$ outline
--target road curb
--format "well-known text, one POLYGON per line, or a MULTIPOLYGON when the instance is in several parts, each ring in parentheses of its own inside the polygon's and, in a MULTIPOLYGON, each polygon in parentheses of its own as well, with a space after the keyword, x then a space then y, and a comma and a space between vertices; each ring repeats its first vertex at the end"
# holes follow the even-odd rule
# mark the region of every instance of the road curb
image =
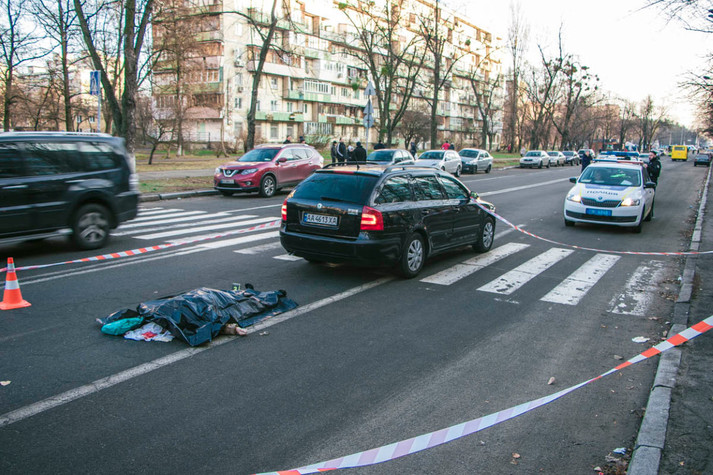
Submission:
POLYGON ((196 190, 192 191, 166 193, 146 194, 141 194, 140 199, 139 197, 140 202, 152 202, 164 200, 178 199, 203 196, 217 195, 219 192, 215 190, 196 190))
MULTIPOLYGON (((628 475, 647 475, 658 473, 664 447, 668 423, 672 392, 675 386, 683 350, 677 347, 661 355, 656 375, 627 472, 628 475)), ((675 304, 669 336, 678 333, 688 328, 696 261, 696 256, 687 256, 682 275, 679 295, 675 304)), ((701 198, 689 250, 698 251, 701 243, 702 227, 707 201, 707 195, 711 174, 709 169, 701 198)))

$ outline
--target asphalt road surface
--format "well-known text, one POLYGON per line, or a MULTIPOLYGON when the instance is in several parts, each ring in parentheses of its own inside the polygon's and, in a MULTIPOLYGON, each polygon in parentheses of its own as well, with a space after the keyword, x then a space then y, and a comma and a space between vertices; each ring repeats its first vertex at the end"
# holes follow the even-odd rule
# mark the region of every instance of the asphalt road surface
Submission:
MULTIPOLYGON (((430 260, 419 277, 406 281, 386 271, 338 265, 314 265, 284 254, 276 228, 252 229, 278 219, 285 192, 267 200, 255 196, 211 197, 145 203, 139 217, 117 229, 103 254, 175 242, 190 242, 132 257, 17 271, 22 294, 32 307, 0 312, 0 380, 10 383, 0 387, 0 473, 252 473, 290 469, 379 447, 479 418, 555 393, 604 373, 663 338, 681 270, 679 258, 650 255, 624 255, 607 251, 680 251, 688 242, 695 207, 707 170, 665 160, 656 198, 655 217, 638 235, 619 228, 583 225, 565 229, 561 205, 578 168, 516 169, 460 178, 498 207, 496 211, 514 224, 556 243, 536 239, 498 222, 490 261, 472 261, 478 254, 467 248, 430 260), (193 350, 183 343, 136 342, 102 334, 95 319, 149 300, 200 287, 229 289, 233 282, 252 283, 258 291, 283 289, 300 304, 296 312, 271 320, 245 337, 222 337, 214 343, 193 350), (640 335, 652 340, 644 345, 631 341, 640 335), (250 228, 250 232, 197 240, 250 228), (572 249, 573 244, 598 251, 572 249)), ((416 454, 352 471, 362 473, 464 474, 481 473, 590 473, 596 467, 612 467, 606 460, 616 448, 632 449, 657 364, 648 360, 587 385, 547 405, 484 430, 416 454)), ((64 239, 57 239, 0 248, 2 262, 11 255, 18 267, 59 263, 93 255, 74 251, 64 239)))

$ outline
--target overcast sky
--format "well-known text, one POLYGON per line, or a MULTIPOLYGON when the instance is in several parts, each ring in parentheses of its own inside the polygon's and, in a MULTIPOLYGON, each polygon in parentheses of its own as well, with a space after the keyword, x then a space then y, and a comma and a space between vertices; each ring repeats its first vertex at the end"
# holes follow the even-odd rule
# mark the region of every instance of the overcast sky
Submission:
MULTIPOLYGON (((704 56, 713 49, 713 35, 686 31, 679 23, 667 21, 659 11, 649 8, 641 10, 645 3, 643 0, 521 0, 520 5, 530 29, 531 53, 536 53, 536 44, 549 45, 549 51, 554 55, 559 27, 563 25, 565 52, 577 55, 581 63, 590 67, 591 72, 599 76, 601 87, 616 96, 639 102, 649 94, 653 96, 657 105, 666 105, 671 117, 685 125, 692 126, 695 112, 677 86, 686 72, 701 69, 705 63, 704 56)), ((449 6, 468 11, 471 22, 505 39, 510 16, 510 0, 445 0, 449 6)))

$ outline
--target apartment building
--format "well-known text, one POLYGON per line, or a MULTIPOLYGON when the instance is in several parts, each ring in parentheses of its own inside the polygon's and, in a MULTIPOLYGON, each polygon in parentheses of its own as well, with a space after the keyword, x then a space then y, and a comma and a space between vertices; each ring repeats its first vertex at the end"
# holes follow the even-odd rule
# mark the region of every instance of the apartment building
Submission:
MULTIPOLYGON (((265 60, 256 98, 256 143, 280 142, 288 136, 304 136, 309 143, 326 143, 336 137, 343 137, 348 141, 367 141, 366 129, 363 125, 363 111, 368 99, 364 93, 371 78, 367 68, 353 53, 360 48, 357 29, 338 2, 331 0, 286 0, 277 3, 276 14, 280 20, 265 60)), ((181 117, 181 134, 193 142, 222 141, 239 146, 247 131, 247 118, 253 91, 253 80, 266 30, 261 29, 268 21, 273 2, 269 0, 198 0, 192 7, 204 15, 194 34, 195 51, 182 88, 187 97, 177 99, 177 87, 170 87, 175 68, 169 61, 155 71, 154 98, 162 119, 169 120, 177 115, 181 117), (184 107, 175 107, 178 100, 184 107)), ((454 13, 443 10, 443 34, 447 36, 445 64, 455 63, 444 86, 439 92, 438 128, 440 138, 466 145, 479 145, 481 120, 471 82, 475 74, 485 82, 501 74, 497 40, 490 33, 454 13)), ((399 23, 399 41, 406 42, 419 32, 419 17, 432 14, 436 4, 428 0, 407 0, 398 2, 403 23, 399 23)), ((409 108, 425 110, 433 93, 428 84, 434 64, 427 62, 419 74, 422 85, 415 90, 409 108)), ((495 131, 492 146, 499 145, 502 126, 500 113, 491 117, 495 131)), ((373 143, 379 135, 375 126, 369 130, 368 141, 373 143)), ((163 33, 154 25, 154 36, 160 39, 163 33)), ((502 93, 498 92, 499 100, 502 104, 502 93)))

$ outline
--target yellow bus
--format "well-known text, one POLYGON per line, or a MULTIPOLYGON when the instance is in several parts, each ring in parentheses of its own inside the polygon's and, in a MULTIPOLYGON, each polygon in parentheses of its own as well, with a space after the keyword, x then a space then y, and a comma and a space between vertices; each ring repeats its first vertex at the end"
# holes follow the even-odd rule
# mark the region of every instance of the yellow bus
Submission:
POLYGON ((686 161, 688 157, 688 147, 684 145, 673 145, 671 151, 671 158, 673 161, 680 160, 686 161))

